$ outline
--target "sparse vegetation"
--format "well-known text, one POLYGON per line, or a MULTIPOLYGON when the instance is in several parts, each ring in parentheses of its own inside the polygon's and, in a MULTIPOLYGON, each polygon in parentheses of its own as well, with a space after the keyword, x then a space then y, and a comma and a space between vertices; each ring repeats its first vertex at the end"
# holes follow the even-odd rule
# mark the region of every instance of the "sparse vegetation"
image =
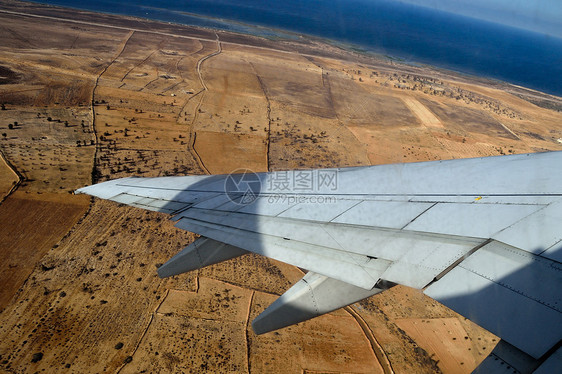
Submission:
MULTIPOLYGON (((67 194, 84 184, 134 175, 150 176, 204 174, 204 166, 211 172, 230 172, 236 166, 249 166, 257 171, 357 165, 527 151, 527 147, 560 147, 551 140, 562 137, 562 132, 547 133, 557 129, 552 114, 513 105, 477 87, 450 82, 442 71, 437 79, 425 68, 392 66, 376 61, 362 65, 352 61, 298 56, 298 64, 285 52, 272 60, 272 52, 230 45, 231 52, 203 62, 203 78, 210 90, 202 91, 194 68, 201 57, 213 52, 214 43, 168 36, 95 27, 95 38, 89 26, 61 23, 56 37, 72 36, 60 42, 50 38, 41 44, 41 66, 64 66, 68 54, 72 54, 72 69, 91 78, 110 65, 93 91, 90 78, 82 84, 74 75, 64 79, 64 71, 40 79, 53 83, 40 93, 29 92, 29 113, 19 110, 21 104, 10 103, 3 125, 2 152, 27 178, 19 188, 35 201, 24 209, 13 207, 10 218, 19 224, 1 237, 14 238, 19 226, 25 227, 25 217, 15 215, 21 210, 33 213, 35 223, 47 221, 57 244, 40 249, 41 240, 29 240, 24 247, 35 250, 39 259, 25 258, 33 267, 5 262, 3 276, 11 275, 9 265, 27 277, 16 284, 2 282, 3 287, 15 289, 13 301, 5 310, 0 330, 1 370, 18 372, 28 370, 32 352, 45 352, 35 371, 71 366, 76 373, 96 367, 115 372, 123 362, 134 372, 210 371, 223 372, 246 372, 248 362, 267 371, 302 371, 305 362, 327 363, 331 371, 348 371, 352 362, 357 371, 372 371, 377 359, 361 333, 345 312, 312 322, 325 337, 309 340, 307 324, 270 334, 279 354, 272 358, 263 340, 245 332, 247 317, 258 313, 298 277, 298 269, 251 255, 163 281, 158 280, 154 270, 178 250, 194 240, 193 234, 176 230, 164 215, 97 200, 90 206, 87 198, 78 209, 70 204, 82 197, 67 194), (442 119, 450 111, 459 115, 432 129, 421 126, 410 113, 400 97, 413 97, 442 119), (490 135, 488 122, 470 128, 468 119, 475 121, 478 112, 512 126, 521 140, 490 135), (93 358, 80 350, 87 338, 91 344, 108 344, 99 351, 113 354, 93 358), (7 131, 7 124, 17 118, 23 124, 7 131), (132 332, 118 337, 124 341, 115 342, 115 330, 132 332), (56 204, 45 201, 57 192, 61 197, 56 204), (77 38, 80 48, 67 49, 77 38), (317 356, 317 352, 337 352, 333 355, 317 356), (95 50, 98 61, 85 53, 95 50), (64 227, 53 219, 68 220, 64 227)), ((470 336, 464 339, 478 358, 481 345, 491 350, 491 341, 472 339, 480 333, 449 311, 398 286, 361 303, 360 313, 392 349, 391 359, 396 372, 414 372, 421 368, 438 371, 437 357, 429 354, 395 323, 415 314, 458 321, 470 336), (411 300, 406 306, 389 300, 411 300)), ((27 67, 38 63, 28 45, 25 56, 27 67)), ((37 18, 36 23, 50 31, 50 23, 37 18)))

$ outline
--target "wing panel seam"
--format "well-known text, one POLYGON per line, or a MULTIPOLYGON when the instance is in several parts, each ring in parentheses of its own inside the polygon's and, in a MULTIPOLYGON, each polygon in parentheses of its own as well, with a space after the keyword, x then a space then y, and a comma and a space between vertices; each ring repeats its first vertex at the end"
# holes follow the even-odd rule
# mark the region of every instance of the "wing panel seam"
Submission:
POLYGON ((505 283, 497 281, 496 280, 477 271, 465 267, 460 264, 459 266, 463 269, 477 275, 490 281, 491 282, 520 295, 527 298, 527 299, 532 300, 542 305, 559 313, 562 313, 562 310, 557 307, 551 305, 524 292, 520 290, 510 286, 505 283))
POLYGON ((464 255, 454 261, 431 281, 424 289, 430 286, 448 273, 453 269, 458 266, 467 258, 473 254, 478 250, 487 245, 493 241, 492 239, 488 239, 473 248, 464 255))
POLYGON ((418 218, 424 214, 438 204, 439 203, 435 202, 429 207, 420 213, 415 217, 412 219, 405 225, 400 229, 403 230, 418 218))

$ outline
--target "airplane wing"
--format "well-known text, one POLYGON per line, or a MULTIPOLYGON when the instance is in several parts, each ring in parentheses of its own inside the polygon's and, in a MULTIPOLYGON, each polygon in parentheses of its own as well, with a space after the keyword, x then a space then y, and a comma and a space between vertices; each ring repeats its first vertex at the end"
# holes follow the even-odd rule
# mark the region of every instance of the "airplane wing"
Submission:
POLYGON ((249 171, 229 175, 144 178, 123 178, 82 188, 77 191, 128 205, 171 214, 178 227, 202 236, 157 270, 161 277, 172 276, 252 252, 310 270, 306 275, 253 321, 254 332, 260 334, 303 321, 348 305, 399 284, 417 288, 500 337, 502 341, 479 368, 483 372, 533 372, 549 372, 548 367, 562 367, 562 152, 543 153, 363 167, 254 173, 249 171))

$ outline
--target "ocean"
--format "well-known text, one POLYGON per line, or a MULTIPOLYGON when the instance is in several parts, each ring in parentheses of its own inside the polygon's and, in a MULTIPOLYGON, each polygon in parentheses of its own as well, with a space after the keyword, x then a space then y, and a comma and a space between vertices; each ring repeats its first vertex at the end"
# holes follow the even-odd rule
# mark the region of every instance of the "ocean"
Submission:
POLYGON ((79 2, 67 0, 37 1, 36 2, 107 13, 127 15, 168 22, 221 29, 270 37, 295 37, 290 34, 311 35, 391 57, 407 63, 421 63, 472 75, 500 80, 556 95, 562 97, 562 39, 533 32, 433 10, 390 0, 286 0, 281 2, 262 0, 222 0, 174 1, 152 0, 129 1, 83 0, 79 2))

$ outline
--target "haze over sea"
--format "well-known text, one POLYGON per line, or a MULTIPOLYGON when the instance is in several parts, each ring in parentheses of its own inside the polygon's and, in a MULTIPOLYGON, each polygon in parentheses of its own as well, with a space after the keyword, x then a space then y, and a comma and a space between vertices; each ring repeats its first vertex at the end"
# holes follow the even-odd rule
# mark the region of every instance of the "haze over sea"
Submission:
POLYGON ((290 0, 280 1, 248 0, 209 0, 187 1, 142 0, 138 1, 124 0, 83 0, 79 2, 67 0, 40 1, 35 2, 77 8, 100 12, 127 15, 174 23, 216 28, 265 36, 284 35, 278 30, 285 30, 299 34, 307 34, 347 44, 412 63, 419 62, 464 73, 501 80, 556 95, 562 97, 562 39, 555 37, 389 0, 290 0), (269 32, 267 28, 279 29, 269 32))

